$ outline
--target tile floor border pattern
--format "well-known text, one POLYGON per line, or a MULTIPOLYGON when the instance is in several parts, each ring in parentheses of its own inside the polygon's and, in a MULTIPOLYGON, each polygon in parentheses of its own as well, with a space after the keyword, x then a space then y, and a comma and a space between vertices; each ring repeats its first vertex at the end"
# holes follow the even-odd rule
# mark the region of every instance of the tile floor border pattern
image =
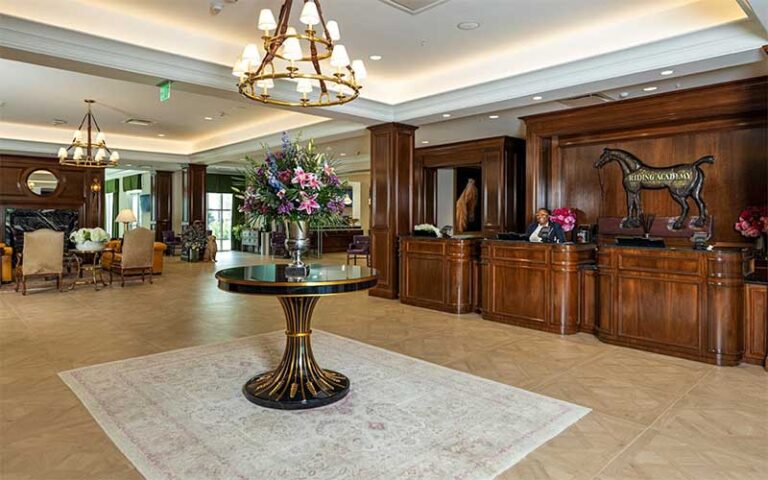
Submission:
MULTIPOLYGON (((340 301, 320 301, 315 313, 315 327, 332 333, 518 387, 592 408, 593 412, 501 475, 500 479, 626 480, 761 479, 768 468, 768 374, 761 368, 748 365, 724 368, 603 344, 585 333, 566 337, 485 321, 475 314, 459 316, 403 305, 398 302, 353 293, 340 301)), ((263 263, 259 256, 234 253, 221 255, 219 264, 185 264, 176 258, 166 259, 166 269, 153 286, 132 285, 95 291, 84 286, 61 294, 51 291, 22 296, 6 289, 0 293, 0 475, 3 479, 60 480, 101 478, 128 479, 141 478, 57 376, 59 371, 187 347, 235 339, 282 328, 282 311, 275 300, 225 294, 216 289, 213 272, 226 266, 263 263), (103 311, 115 312, 104 319, 103 311)), ((331 255, 324 262, 343 263, 343 255, 331 255)))

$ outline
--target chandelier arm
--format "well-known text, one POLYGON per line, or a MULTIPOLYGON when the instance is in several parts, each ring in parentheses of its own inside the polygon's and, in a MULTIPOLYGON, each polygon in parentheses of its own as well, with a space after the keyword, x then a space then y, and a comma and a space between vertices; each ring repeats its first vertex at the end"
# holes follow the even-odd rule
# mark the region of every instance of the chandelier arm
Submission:
MULTIPOLYGON (((317 48, 315 42, 310 42, 310 47, 312 60, 312 64, 314 65, 315 70, 318 75, 322 75, 322 71, 320 67, 319 61, 317 57, 317 48)), ((326 85, 325 81, 321 79, 319 82, 322 93, 328 93, 327 85, 326 85)))
MULTIPOLYGON (((275 37, 285 35, 288 27, 288 19, 289 19, 292 6, 292 0, 286 0, 281 8, 275 33, 275 37)), ((256 75, 261 75, 265 68, 274 58, 277 50, 282 43, 275 45, 274 41, 270 41, 269 37, 265 35, 265 55, 259 67, 256 72, 256 75)))

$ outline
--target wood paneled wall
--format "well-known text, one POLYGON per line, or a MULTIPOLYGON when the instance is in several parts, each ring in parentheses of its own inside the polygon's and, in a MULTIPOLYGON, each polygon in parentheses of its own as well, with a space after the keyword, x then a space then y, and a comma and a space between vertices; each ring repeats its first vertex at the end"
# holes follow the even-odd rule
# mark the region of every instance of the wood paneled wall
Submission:
POLYGON ((482 170, 482 185, 478 185, 481 202, 483 232, 492 233, 511 230, 525 230, 523 209, 525 182, 525 140, 510 137, 491 138, 416 149, 414 178, 422 179, 422 184, 418 190, 415 223, 436 223, 435 187, 436 169, 470 166, 479 166, 482 170))
MULTIPOLYGON (((103 219, 101 214, 104 196, 104 169, 89 169, 66 166, 61 166, 55 158, 0 155, 0 226, 4 225, 4 213, 6 208, 43 209, 70 209, 79 211, 79 223, 81 227, 103 227, 103 219), (31 192, 27 187, 26 179, 29 174, 38 169, 48 170, 56 176, 59 182, 54 193, 49 196, 39 196, 31 192), (91 193, 90 186, 95 178, 102 186, 101 192, 91 193)), ((4 241, 4 228, 0 228, 0 242, 4 241)))
POLYGON ((155 221, 156 239, 162 241, 162 231, 172 230, 173 208, 173 199, 172 180, 173 172, 167 171, 156 171, 152 177, 152 195, 155 221))
POLYGON ((414 199, 419 198, 418 187, 422 182, 414 176, 414 133, 417 127, 393 123, 369 127, 371 134, 371 185, 372 211, 370 232, 371 240, 371 265, 379 271, 378 285, 370 291, 371 295, 395 299, 398 295, 398 235, 410 232, 413 224, 412 220, 418 216, 418 203, 414 199))
POLYGON ((186 197, 185 205, 188 210, 185 217, 190 225, 197 220, 201 220, 205 225, 207 210, 206 181, 206 165, 191 164, 187 166, 185 174, 187 182, 186 189, 184 193, 186 197))
MULTIPOLYGON (((626 198, 621 182, 621 172, 617 165, 610 164, 603 169, 603 188, 602 193, 598 172, 593 166, 605 147, 627 149, 649 165, 660 167, 692 162, 704 155, 713 155, 716 163, 701 167, 706 176, 703 197, 715 219, 713 241, 736 242, 745 240, 731 227, 740 211, 747 205, 763 205, 768 203, 768 138, 767 130, 768 100, 766 77, 752 79, 582 108, 524 117, 527 128, 527 179, 526 212, 530 219, 535 208, 542 206, 553 208, 567 206, 579 209, 579 223, 596 223, 598 216, 626 216, 626 198)), ((643 191, 644 212, 660 216, 677 216, 680 210, 666 190, 643 191)), ((691 201, 691 216, 699 213, 691 201)))

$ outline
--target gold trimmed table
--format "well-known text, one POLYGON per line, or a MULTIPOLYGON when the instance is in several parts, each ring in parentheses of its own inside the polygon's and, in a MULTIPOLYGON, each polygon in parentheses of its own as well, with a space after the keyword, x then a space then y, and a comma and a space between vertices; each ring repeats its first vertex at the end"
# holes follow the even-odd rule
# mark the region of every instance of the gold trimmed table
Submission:
POLYGON ((291 277, 286 274, 285 265, 266 264, 255 266, 230 268, 218 271, 216 277, 219 289, 235 293, 276 296, 282 307, 286 318, 286 345, 281 361, 275 370, 259 374, 247 381, 243 388, 244 395, 251 402, 264 407, 289 410, 314 408, 330 404, 343 398, 349 391, 350 380, 341 373, 320 368, 313 355, 311 345, 311 319, 314 308, 321 297, 372 289, 377 284, 377 272, 369 267, 342 265, 310 265, 308 277, 291 277))
POLYGON ((106 288, 107 284, 103 277, 103 270, 100 259, 104 252, 112 252, 112 249, 101 249, 97 250, 81 249, 71 249, 69 251, 77 261, 78 265, 78 271, 73 282, 69 287, 69 290, 74 289, 76 285, 93 285, 95 290, 99 291, 99 283, 106 288), (90 278, 86 277, 82 274, 88 274, 90 278))

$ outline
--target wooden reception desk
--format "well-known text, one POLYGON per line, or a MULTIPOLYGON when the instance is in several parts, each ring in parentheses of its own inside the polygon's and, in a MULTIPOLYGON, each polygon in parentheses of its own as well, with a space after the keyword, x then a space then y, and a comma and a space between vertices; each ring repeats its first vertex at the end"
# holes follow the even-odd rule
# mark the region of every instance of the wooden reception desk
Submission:
POLYGON ((515 325, 563 334, 571 334, 579 331, 581 280, 580 268, 594 263, 595 244, 545 244, 499 240, 484 240, 481 249, 481 309, 483 318, 515 325))
POLYGON ((477 269, 478 250, 481 239, 476 238, 457 238, 443 239, 424 237, 401 236, 400 241, 400 301, 406 304, 460 314, 473 312, 476 308, 478 294, 477 269))
POLYGON ((745 252, 734 250, 697 251, 690 249, 656 249, 601 246, 598 253, 596 309, 597 315, 596 334, 601 341, 721 365, 737 365, 744 356, 745 319, 744 314, 744 268, 745 252))

